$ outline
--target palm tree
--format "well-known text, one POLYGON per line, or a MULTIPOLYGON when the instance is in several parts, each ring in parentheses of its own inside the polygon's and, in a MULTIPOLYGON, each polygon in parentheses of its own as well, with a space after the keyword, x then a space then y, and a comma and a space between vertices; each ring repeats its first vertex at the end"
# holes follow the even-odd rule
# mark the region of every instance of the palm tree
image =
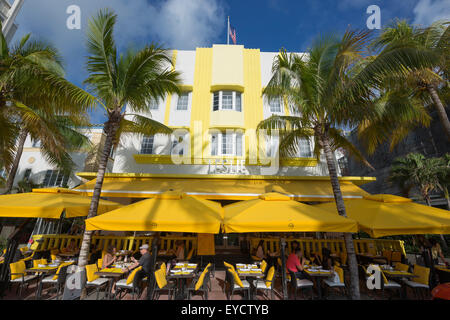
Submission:
POLYGON ((56 114, 70 116, 75 118, 83 114, 96 104, 96 98, 65 79, 61 59, 57 50, 50 45, 42 41, 32 41, 29 34, 25 36, 13 47, 9 49, 3 34, 0 29, 0 161, 5 169, 10 168, 17 153, 17 139, 20 134, 23 115, 33 108, 35 113, 48 114, 57 110, 56 114))
POLYGON ((428 105, 432 104, 436 109, 445 133, 450 140, 450 123, 445 108, 439 95, 439 90, 444 94, 448 94, 449 83, 448 78, 450 70, 450 60, 449 55, 450 37, 449 22, 439 21, 425 28, 413 26, 402 20, 394 22, 383 30, 378 38, 372 43, 372 47, 376 50, 381 50, 382 54, 395 50, 400 46, 406 46, 413 48, 422 53, 431 59, 432 64, 428 67, 420 66, 420 60, 410 61, 412 64, 416 63, 416 68, 410 70, 410 72, 398 74, 394 73, 389 75, 390 80, 399 86, 408 87, 414 91, 414 96, 420 98, 423 104, 428 105))
MULTIPOLYGON (((280 136, 280 144, 279 149, 281 157, 295 156, 301 139, 312 137, 315 141, 314 154, 319 159, 322 150, 325 155, 333 191, 338 211, 341 216, 347 217, 340 187, 333 150, 341 147, 370 166, 356 147, 349 142, 338 126, 342 125, 355 126, 365 118, 374 113, 372 106, 373 93, 356 80, 356 74, 352 74, 352 66, 358 63, 362 58, 363 49, 368 39, 368 33, 347 31, 342 38, 332 37, 322 38, 315 42, 307 54, 300 56, 293 53, 289 55, 283 50, 275 60, 272 67, 273 75, 264 91, 264 95, 269 99, 283 97, 289 104, 292 116, 273 116, 263 121, 258 125, 258 129, 265 129, 270 136, 275 129, 280 136)), ((360 299, 357 262, 351 233, 344 233, 351 277, 351 293, 352 299, 360 299)))
MULTIPOLYGON (((152 99, 163 98, 167 93, 179 92, 180 74, 172 69, 172 61, 165 50, 154 45, 147 46, 139 51, 128 50, 125 54, 118 56, 113 34, 117 16, 111 11, 107 9, 99 11, 96 17, 90 20, 88 34, 88 49, 89 55, 86 68, 91 75, 84 81, 97 96, 105 110, 108 119, 104 125, 104 131, 106 138, 100 162, 88 218, 96 215, 108 158, 112 147, 118 143, 122 132, 129 132, 148 135, 159 133, 170 134, 172 130, 160 123, 136 113, 149 113, 148 102, 152 99), (131 114, 125 114, 125 107, 135 113, 131 114)), ((85 231, 83 238, 78 264, 81 268, 86 265, 89 251, 92 231, 85 231)))
POLYGON ((438 175, 439 182, 440 186, 439 187, 443 193, 447 203, 447 207, 450 212, 450 198, 449 194, 450 184, 450 153, 446 153, 442 158, 442 164, 440 172, 438 175))
MULTIPOLYGON (((300 140, 312 136, 315 142, 314 153, 319 160, 322 150, 325 155, 337 209, 340 215, 347 217, 337 173, 333 150, 341 148, 371 167, 362 154, 344 135, 340 128, 345 127, 362 129, 367 124, 383 117, 391 107, 395 107, 399 112, 398 118, 417 122, 421 115, 408 116, 407 106, 410 102, 402 92, 392 92, 390 96, 383 95, 384 81, 389 74, 406 74, 419 67, 431 66, 433 56, 407 44, 399 45, 395 48, 375 56, 368 55, 364 52, 370 39, 370 32, 347 31, 341 38, 333 36, 319 38, 305 55, 289 54, 282 50, 274 62, 272 68, 273 76, 264 90, 264 94, 268 99, 283 98, 289 103, 292 116, 273 116, 259 123, 258 129, 265 129, 269 135, 272 130, 277 130, 281 138, 279 149, 281 156, 293 156, 297 153, 300 140)), ((344 236, 347 251, 351 278, 351 299, 359 299, 358 270, 352 235, 347 233, 344 236)))
MULTIPOLYGON (((444 166, 444 158, 425 158, 424 155, 416 153, 411 153, 404 157, 395 159, 392 165, 389 180, 402 186, 409 185, 410 187, 417 187, 417 188, 428 206, 431 206, 431 201, 430 196, 432 192, 440 189, 442 190, 439 177, 442 175, 444 166)), ((446 241, 443 235, 440 235, 444 245, 447 249, 446 241)))
POLYGON ((79 126, 88 125, 89 121, 82 116, 77 115, 71 116, 58 115, 58 108, 53 108, 56 110, 46 110, 44 114, 41 110, 36 110, 32 107, 28 107, 17 102, 18 108, 17 118, 20 119, 20 131, 14 159, 8 175, 5 194, 11 192, 20 161, 27 136, 30 136, 33 141, 40 141, 40 148, 47 162, 55 167, 57 167, 65 173, 70 173, 75 165, 71 158, 69 152, 78 150, 89 145, 90 143, 88 138, 75 129, 79 126))

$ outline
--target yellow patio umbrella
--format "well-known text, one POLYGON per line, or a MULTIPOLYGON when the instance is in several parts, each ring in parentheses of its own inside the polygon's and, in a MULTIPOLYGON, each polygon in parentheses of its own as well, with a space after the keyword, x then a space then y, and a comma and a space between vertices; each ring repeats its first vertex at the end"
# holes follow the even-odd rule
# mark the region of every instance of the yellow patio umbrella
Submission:
POLYGON ((223 210, 220 204, 218 203, 179 193, 173 192, 167 192, 150 199, 144 200, 113 211, 101 216, 94 217, 86 220, 86 230, 125 231, 152 231, 210 233, 219 233, 222 220, 223 210))
MULTIPOLYGON (((77 192, 61 188, 53 188, 51 189, 35 189, 30 193, 25 193, 5 195, 0 195, 0 217, 35 218, 39 218, 60 219, 62 213, 65 209, 65 217, 70 218, 83 216, 87 216, 90 207, 91 197, 81 196, 77 192)), ((114 202, 104 200, 100 200, 97 214, 101 214, 118 208, 122 206, 114 202)))
MULTIPOLYGON (((347 215, 358 222, 360 229, 368 233, 373 237, 380 237, 394 235, 419 234, 450 234, 450 213, 449 211, 414 203, 409 199, 397 196, 380 194, 382 195, 378 195, 364 196, 363 199, 357 199, 349 201, 345 201, 347 215)), ((317 205, 316 207, 330 212, 337 213, 335 202, 317 205)))
POLYGON ((258 199, 239 202, 224 207, 224 229, 226 233, 267 232, 357 232, 357 224, 354 220, 334 215, 315 206, 307 205, 293 200, 289 197, 278 193, 269 193, 261 195, 258 199))

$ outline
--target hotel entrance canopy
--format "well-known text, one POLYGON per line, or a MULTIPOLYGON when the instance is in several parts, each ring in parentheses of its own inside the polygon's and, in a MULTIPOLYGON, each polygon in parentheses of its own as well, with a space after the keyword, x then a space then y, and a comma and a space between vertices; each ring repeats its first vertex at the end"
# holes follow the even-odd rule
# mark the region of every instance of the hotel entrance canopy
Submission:
MULTIPOLYGON (((205 199, 228 200, 242 200, 257 199, 260 195, 270 192, 279 192, 287 195, 296 200, 303 201, 330 201, 334 199, 329 177, 319 177, 315 176, 301 177, 257 176, 206 175, 179 175, 137 174, 114 174, 105 175, 101 196, 108 197, 149 198, 167 191, 176 191, 200 197, 205 199)), ((360 199, 369 194, 357 186, 375 180, 375 178, 357 177, 340 177, 342 194, 345 200, 360 199)), ((86 195, 92 195, 95 184, 96 173, 78 173, 80 177, 93 180, 74 189, 86 195)))

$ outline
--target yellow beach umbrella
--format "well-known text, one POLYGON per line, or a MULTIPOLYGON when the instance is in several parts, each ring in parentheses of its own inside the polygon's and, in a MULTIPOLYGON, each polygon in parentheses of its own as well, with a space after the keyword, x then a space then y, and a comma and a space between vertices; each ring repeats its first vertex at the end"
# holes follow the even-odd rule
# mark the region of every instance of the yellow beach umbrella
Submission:
MULTIPOLYGON (((42 218, 59 219, 65 209, 65 217, 70 218, 83 216, 87 216, 90 207, 91 197, 82 196, 75 192, 68 189, 56 188, 50 189, 33 189, 33 192, 27 193, 4 195, 0 196, 0 217, 35 218, 42 218)), ((104 200, 100 200, 97 214, 101 214, 118 208, 122 206, 114 202, 104 200)))
MULTIPOLYGON (((345 202, 347 215, 358 222, 360 229, 368 233, 373 237, 378 237, 394 235, 419 234, 450 234, 450 212, 446 210, 431 207, 415 203, 410 199, 392 195, 372 195, 366 196, 362 199, 358 199, 345 202)), ((330 212, 337 213, 335 202, 317 205, 316 207, 330 212)))
POLYGON ((86 220, 86 230, 130 231, 152 231, 210 233, 219 233, 222 220, 222 214, 223 210, 220 204, 218 203, 179 193, 170 192, 159 195, 155 198, 144 200, 113 211, 107 214, 100 216, 91 218, 86 220))
POLYGON ((278 193, 267 193, 254 200, 248 200, 232 204, 224 207, 224 229, 226 233, 265 232, 357 232, 357 223, 353 220, 331 214, 314 206, 304 204, 293 200, 289 197, 278 193))

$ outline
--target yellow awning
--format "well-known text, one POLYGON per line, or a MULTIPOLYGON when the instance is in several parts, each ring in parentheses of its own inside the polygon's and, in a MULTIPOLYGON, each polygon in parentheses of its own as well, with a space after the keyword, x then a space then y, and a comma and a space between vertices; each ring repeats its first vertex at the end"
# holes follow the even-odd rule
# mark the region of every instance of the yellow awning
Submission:
MULTIPOLYGON (((105 197, 117 197, 148 198, 161 193, 172 190, 207 199, 241 200, 256 199, 263 194, 274 191, 286 194, 292 198, 301 201, 329 201, 334 199, 329 177, 289 177, 277 178, 255 178, 249 177, 243 178, 223 177, 219 178, 197 177, 139 177, 139 175, 127 177, 111 177, 107 175, 104 180, 101 195, 105 197)), ((369 194, 350 181, 342 178, 341 187, 344 199, 359 199, 369 194)), ((87 195, 92 195, 96 180, 95 179, 75 189, 87 195)))
POLYGON ((220 204, 215 202, 210 201, 191 196, 171 192, 162 194, 156 198, 144 200, 113 211, 103 215, 85 220, 87 230, 128 231, 156 231, 177 232, 214 233, 219 233, 223 214, 223 210, 220 204))
POLYGON ((224 232, 231 233, 260 232, 358 232, 357 224, 354 220, 338 216, 317 208, 317 207, 304 204, 293 200, 289 197, 276 193, 269 193, 262 196, 258 199, 239 202, 224 207, 224 232))
MULTIPOLYGON (((372 196, 367 196, 362 199, 351 201, 345 201, 347 215, 358 222, 360 229, 368 233, 373 237, 379 237, 395 235, 418 234, 450 234, 450 213, 449 211, 414 203, 409 199, 391 195, 374 195, 372 196)), ((335 202, 317 205, 316 207, 330 212, 337 213, 335 202)))
MULTIPOLYGON (((59 219, 65 209, 65 216, 68 218, 83 216, 87 216, 90 206, 91 198, 77 194, 73 194, 69 192, 54 189, 50 190, 36 189, 31 193, 27 193, 4 195, 0 196, 0 217, 35 218, 46 218, 59 219)), ((118 208, 122 205, 110 201, 100 200, 97 214, 101 214, 118 208)))

